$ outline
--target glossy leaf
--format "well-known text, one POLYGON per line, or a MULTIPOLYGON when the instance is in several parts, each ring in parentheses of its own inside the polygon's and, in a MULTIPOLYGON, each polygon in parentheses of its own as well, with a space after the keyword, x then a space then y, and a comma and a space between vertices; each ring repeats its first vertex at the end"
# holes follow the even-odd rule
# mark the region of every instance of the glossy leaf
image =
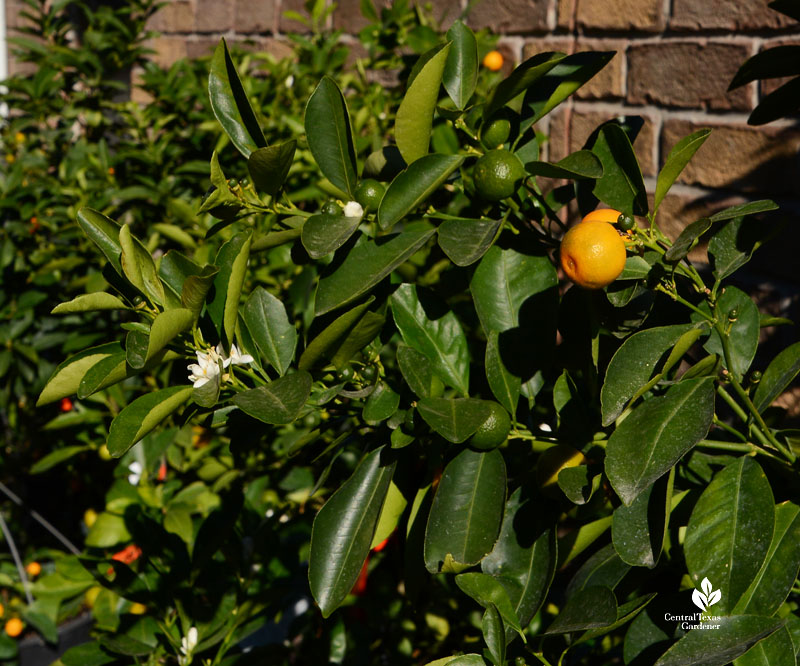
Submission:
POLYGON ((566 589, 567 597, 570 598, 581 591, 591 587, 600 586, 613 590, 618 585, 631 569, 631 565, 627 564, 620 558, 612 544, 608 544, 594 553, 580 568, 574 575, 566 589))
POLYGON ((441 390, 442 384, 434 374, 432 361, 423 353, 405 344, 400 344, 397 348, 397 360, 399 368, 410 389, 420 397, 433 397, 437 384, 441 390))
POLYGON ((287 176, 293 160, 296 148, 296 140, 291 140, 284 143, 266 147, 259 148, 250 154, 247 161, 248 171, 257 190, 262 191, 271 196, 275 196, 280 190, 287 176))
POLYGON ((121 253, 121 247, 119 241, 120 225, 98 211, 85 207, 79 210, 77 216, 78 223, 86 236, 95 243, 118 274, 123 275, 120 257, 121 253))
POLYGON ((436 104, 445 66, 451 47, 449 43, 442 47, 438 52, 427 60, 409 86, 398 109, 395 122, 395 138, 397 146, 406 163, 410 164, 428 153, 434 111, 436 104))
POLYGON ((447 56, 443 72, 442 83, 450 98, 458 109, 464 109, 473 93, 477 82, 478 63, 477 48, 477 41, 472 31, 461 21, 457 19, 447 32, 446 38, 451 44, 450 50, 447 56))
POLYGON ((278 425, 288 424, 295 420, 310 395, 312 379, 307 372, 299 371, 284 376, 266 385, 238 393, 231 399, 232 403, 250 416, 266 423, 278 425))
POLYGON ((755 644, 780 628, 783 620, 751 615, 724 616, 712 623, 720 626, 713 630, 691 630, 659 658, 654 666, 724 666, 743 654, 755 644))
POLYGON ((219 333, 225 348, 229 348, 232 342, 238 311, 242 287, 244 282, 252 235, 246 233, 238 233, 223 245, 218 252, 214 264, 220 269, 213 282, 214 294, 213 298, 207 305, 207 309, 219 333))
POLYGON ((125 351, 119 351, 99 360, 86 371, 77 389, 77 395, 79 399, 83 399, 122 380, 147 371, 163 363, 177 359, 181 355, 171 350, 166 349, 154 355, 141 369, 135 369, 127 363, 127 355, 125 351))
POLYGON ((603 167, 601 161, 589 150, 580 150, 568 156, 556 163, 551 163, 540 161, 525 162, 525 169, 530 175, 560 179, 596 179, 603 176, 603 167))
MULTIPOLYGON (((127 361, 134 369, 141 369, 179 335, 192 327, 195 317, 191 310, 179 308, 165 311, 158 314, 152 323, 149 335, 143 335, 143 346, 135 350, 127 349, 127 361)), ((130 340, 130 336, 138 331, 131 331, 128 336, 130 340)))
POLYGON ((624 130, 616 123, 607 123, 600 129, 592 150, 602 163, 603 175, 596 183, 592 194, 611 207, 629 215, 645 215, 648 211, 647 195, 641 170, 628 137, 624 130))
POLYGON ((400 402, 400 395, 394 391, 384 381, 379 381, 368 398, 363 409, 362 416, 365 422, 370 425, 376 425, 392 416, 398 409, 400 402))
POLYGON ((491 659, 494 664, 501 665, 505 663, 506 641, 503 620, 497 608, 494 604, 489 604, 486 609, 482 618, 482 631, 487 648, 491 659))
POLYGON ((681 139, 675 144, 669 154, 663 167, 659 173, 656 185, 653 208, 654 217, 660 205, 675 181, 686 166, 711 133, 711 129, 701 129, 681 139))
POLYGON ((617 603, 614 594, 609 588, 602 586, 591 586, 581 590, 569 598, 566 604, 550 625, 545 634, 571 633, 603 627, 614 623, 617 618, 617 603))
POLYGON ((753 253, 760 245, 762 241, 760 237, 763 232, 751 225, 746 224, 742 217, 737 217, 728 222, 713 234, 709 242, 708 252, 713 261, 713 274, 716 279, 721 280, 731 275, 749 261, 753 253))
POLYGON ((304 123, 309 146, 314 157, 322 172, 334 186, 352 197, 357 181, 355 151, 349 115, 345 100, 338 86, 331 77, 325 76, 321 80, 314 92, 309 99, 306 107, 304 123))
POLYGON ((318 316, 349 303, 368 291, 421 248, 435 232, 434 228, 426 226, 376 240, 365 240, 353 248, 339 267, 331 274, 321 279, 317 290, 315 302, 315 312, 318 316))
POLYGON ((494 577, 484 573, 470 572, 457 575, 455 581, 461 590, 485 608, 493 606, 497 609, 508 627, 517 632, 521 631, 519 620, 510 598, 504 586, 494 577))
POLYGON ((402 336, 405 343, 423 354, 432 362, 436 372, 443 381, 457 389, 463 395, 467 395, 469 386, 469 355, 466 337, 454 312, 445 309, 425 292, 418 295, 416 285, 403 284, 395 291, 390 300, 394 321, 402 336))
MULTIPOLYGON (((723 318, 733 310, 738 310, 738 315, 735 321, 730 324, 729 343, 731 359, 733 368, 729 368, 740 380, 750 366, 757 350, 760 330, 760 320, 758 308, 748 294, 735 287, 728 286, 718 299, 716 308, 723 318)), ((723 353, 723 347, 717 330, 713 329, 703 348, 710 353, 718 354, 726 365, 723 353)))
POLYGON ((353 234, 361 222, 361 217, 349 217, 342 215, 315 214, 309 217, 302 228, 301 240, 310 257, 317 259, 329 254, 341 247, 353 234))
POLYGON ((687 568, 696 586, 706 577, 721 593, 721 599, 714 607, 714 614, 720 615, 731 612, 759 571, 769 548, 775 521, 771 486, 759 465, 750 457, 740 457, 716 474, 695 505, 687 526, 684 547, 687 568))
POLYGON ((710 216, 710 220, 715 223, 749 215, 776 210, 780 207, 772 200, 759 200, 730 207, 714 214, 710 216))
POLYGON ((298 366, 300 370, 311 370, 325 359, 332 359, 348 338, 365 315, 369 306, 374 302, 374 297, 339 316, 310 342, 299 359, 298 366))
POLYGON ((691 323, 650 328, 635 333, 625 340, 613 356, 607 369, 601 393, 603 425, 610 425, 622 413, 627 403, 648 381, 657 369, 659 360, 674 346, 681 336, 692 328, 691 323))
POLYGON ((209 95, 213 112, 233 144, 246 159, 258 148, 266 147, 267 143, 240 80, 224 39, 222 39, 216 48, 211 61, 209 77, 209 95))
POLYGON ((381 229, 389 229, 419 206, 451 176, 463 163, 464 157, 460 155, 434 154, 422 156, 397 175, 387 189, 379 206, 377 218, 381 229))
POLYGON ((107 444, 108 449, 113 457, 120 457, 132 446, 138 442, 189 399, 192 393, 192 386, 173 386, 145 394, 134 400, 115 417, 111 424, 107 444))
POLYGON ((672 489, 669 477, 662 477, 642 492, 629 506, 621 505, 613 512, 612 537, 614 548, 624 562, 633 566, 653 568, 659 560, 665 537, 671 503, 672 489))
POLYGON ((53 373, 39 396, 36 405, 40 406, 75 394, 85 373, 94 365, 102 360, 120 352, 121 348, 117 342, 97 346, 82 351, 74 355, 59 365, 53 373))
POLYGON ((704 234, 712 227, 712 221, 708 218, 702 218, 691 223, 685 227, 672 245, 665 253, 664 258, 668 261, 678 262, 686 256, 699 238, 704 234))
POLYGON ((755 391, 753 401, 759 412, 764 411, 791 383, 800 371, 800 341, 783 349, 769 364, 763 374, 762 378, 755 391))
POLYGON ((636 407, 614 432, 608 442, 605 464, 606 473, 615 491, 625 504, 629 506, 639 494, 669 470, 698 442, 705 437, 711 424, 714 411, 714 378, 681 381, 670 388, 664 396, 653 398, 636 407))
POLYGON ((374 535, 370 545, 370 549, 374 548, 390 537, 397 527, 400 519, 407 506, 407 501, 402 493, 393 481, 389 486, 379 518, 376 525, 374 535))
POLYGON ((249 331, 259 351, 281 376, 285 374, 294 356, 297 340, 297 333, 295 327, 289 320, 283 303, 271 294, 261 287, 256 287, 251 293, 243 309, 243 317, 249 331))
POLYGON ((577 642, 585 642, 601 636, 627 624, 636 618, 639 614, 657 595, 656 593, 650 593, 634 599, 618 606, 617 613, 617 619, 610 625, 585 632, 580 637, 577 642))
POLYGON ((104 292, 95 292, 81 295, 67 302, 61 303, 51 310, 51 314, 69 314, 93 311, 123 309, 128 309, 124 302, 114 295, 104 292))
POLYGON ((766 638, 758 642, 743 655, 735 660, 733 666, 796 666, 796 659, 795 650, 791 635, 786 627, 782 627, 766 638))
POLYGON ((554 68, 557 64, 565 58, 565 54, 558 52, 547 52, 534 55, 519 65, 507 78, 503 80, 492 90, 484 108, 484 117, 488 118, 507 103, 529 88, 533 84, 554 68))
POLYGON ((422 398, 418 401, 417 408, 419 413, 425 421, 432 429, 450 442, 459 443, 466 441, 492 414, 488 402, 482 400, 467 398, 448 399, 444 398, 422 398))
POLYGON ((206 265, 201 270, 199 274, 188 276, 184 282, 180 293, 181 299, 181 305, 191 311, 195 319, 198 319, 205 304, 207 295, 213 284, 219 270, 216 266, 206 265))
MULTIPOLYGON (((517 488, 506 503, 505 512, 499 536, 491 552, 481 562, 482 571, 495 577, 505 588, 521 626, 526 627, 544 602, 555 572, 557 557, 557 544, 554 526, 548 524, 546 512, 542 511, 539 501, 523 497, 521 488, 517 488)), ((514 633, 509 629, 506 634, 509 639, 514 633)))
POLYGON ((447 563, 452 568, 462 565, 476 564, 490 552, 496 540, 501 525, 506 486, 506 472, 502 454, 496 450, 480 453, 464 448, 446 467, 440 480, 428 519, 424 544, 424 559, 428 571, 440 572, 447 563))
POLYGON ((385 317, 374 312, 367 311, 356 325, 344 339, 330 360, 336 368, 340 370, 359 352, 371 342, 383 329, 385 322, 385 317))
POLYGON ((395 463, 382 463, 381 457, 386 448, 382 447, 373 451, 363 459, 353 474, 328 500, 316 516, 312 530, 309 563, 309 580, 311 591, 321 610, 324 617, 328 617, 344 600, 356 581, 369 550, 373 535, 395 468, 395 463))
POLYGON ((499 339, 499 332, 491 331, 487 336, 487 344, 485 358, 485 368, 487 381, 493 394, 499 403, 512 415, 516 413, 522 382, 521 377, 510 372, 503 362, 500 352, 499 339))
POLYGON ((468 266, 481 258, 493 243, 501 226, 501 221, 480 219, 447 219, 438 228, 438 242, 445 254, 458 266, 468 266))

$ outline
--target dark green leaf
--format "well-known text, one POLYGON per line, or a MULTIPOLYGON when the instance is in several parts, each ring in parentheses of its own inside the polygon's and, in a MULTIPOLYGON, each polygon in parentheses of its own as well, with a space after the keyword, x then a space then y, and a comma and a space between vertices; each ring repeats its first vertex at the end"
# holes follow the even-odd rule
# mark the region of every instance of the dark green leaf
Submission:
MULTIPOLYGON (((716 309, 725 318, 728 313, 734 310, 738 310, 738 316, 731 325, 728 339, 732 364, 733 368, 727 368, 741 379, 750 366, 757 350, 760 330, 760 321, 758 309, 753 301, 746 293, 735 287, 728 286, 717 301, 716 309)), ((717 329, 712 329, 711 333, 703 348, 710 353, 717 354, 724 360, 722 343, 717 329)))
POLYGON ((444 398, 421 398, 417 405, 418 411, 428 425, 445 439, 454 443, 461 443, 471 436, 491 415, 489 403, 482 400, 467 398, 448 399, 444 398))
POLYGON ((773 10, 780 12, 787 16, 797 21, 800 21, 800 7, 798 7, 796 0, 771 0, 773 1, 768 3, 768 7, 773 10))
POLYGON ((433 227, 424 227, 378 239, 377 241, 366 240, 352 249, 341 265, 331 274, 321 279, 316 293, 315 306, 315 315, 320 315, 345 305, 368 291, 420 249, 436 231, 433 227))
POLYGON ((308 101, 305 114, 305 128, 309 146, 316 161, 322 172, 336 187, 352 197, 357 181, 355 151, 350 120, 345 100, 337 84, 330 77, 324 76, 308 101))
POLYGON ((501 225, 500 221, 480 219, 447 219, 438 228, 438 242, 445 254, 458 266, 468 266, 481 258, 493 243, 501 225))
POLYGON ((567 598, 571 597, 583 590, 597 586, 601 586, 613 590, 631 569, 631 565, 624 562, 619 556, 614 548, 613 544, 607 544, 591 556, 574 575, 567 588, 567 598))
POLYGON ((761 245, 763 231, 751 223, 746 223, 743 217, 738 217, 728 222, 713 234, 709 242, 708 252, 712 259, 714 269, 713 274, 716 279, 721 280, 729 276, 749 261, 753 253, 761 245))
POLYGON ((267 143, 238 75, 223 38, 216 48, 212 58, 209 77, 209 95, 213 112, 234 145, 246 159, 258 148, 266 147, 267 143))
POLYGON ((548 178, 567 179, 596 179, 603 176, 603 167, 600 161, 591 151, 581 150, 569 155, 555 164, 541 161, 533 161, 525 163, 525 169, 529 174, 548 178))
POLYGON ((522 384, 521 377, 510 372, 506 367, 501 357, 499 339, 500 334, 496 331, 490 331, 487 336, 487 344, 485 358, 485 368, 487 381, 493 394, 499 403, 511 414, 515 414, 522 384))
POLYGON ((354 585, 369 551, 373 535, 395 467, 395 462, 381 464, 381 455, 386 449, 382 446, 365 457, 353 474, 328 500, 315 518, 312 530, 309 563, 309 580, 311 591, 321 610, 324 617, 328 617, 343 601, 354 585))
POLYGON ((194 319, 198 319, 206 300, 206 297, 213 284, 219 269, 214 266, 205 265, 199 274, 188 276, 184 282, 180 293, 182 305, 192 312, 194 319))
POLYGON ((285 374, 294 356, 297 339, 296 329, 289 320, 283 303, 261 287, 256 287, 248 298, 243 310, 243 316, 248 330, 260 352, 282 377, 285 374))
POLYGON ((239 306, 241 292, 244 281, 252 236, 248 233, 238 233, 222 246, 216 256, 215 265, 220 269, 213 282, 214 294, 213 299, 207 305, 207 310, 219 333, 224 348, 228 349, 232 343, 239 306))
POLYGON ((734 666, 796 666, 795 650, 790 633, 786 627, 782 627, 766 638, 758 642, 743 655, 734 661, 734 666))
POLYGON ((614 594, 609 588, 602 586, 591 586, 581 590, 569 598, 565 606, 547 629, 546 634, 569 633, 603 627, 614 623, 617 618, 617 603, 614 594))
POLYGON ((418 207, 458 169, 464 161, 464 157, 460 155, 431 154, 422 156, 397 175, 387 189, 378 209, 378 221, 382 229, 389 229, 418 207))
POLYGON ((299 359, 298 366, 300 370, 311 370, 324 359, 332 359, 341 347, 347 343, 348 338, 365 315, 368 307, 373 303, 375 297, 372 297, 365 302, 339 316, 310 342, 299 359))
POLYGON ((236 394, 232 399, 232 403, 250 416, 266 423, 278 425, 287 424, 295 420, 310 394, 312 379, 308 372, 299 371, 295 373, 285 375, 267 385, 236 394))
POLYGON ((443 85, 450 98, 458 109, 464 109, 473 93, 477 82, 478 63, 476 38, 471 30, 458 19, 447 32, 447 40, 451 42, 451 48, 446 60, 442 78, 443 85))
POLYGON ((455 579, 456 583, 461 590, 485 608, 494 606, 510 628, 516 631, 521 631, 519 620, 510 598, 506 590, 500 582, 492 576, 484 573, 470 572, 457 575, 455 579))
POLYGON ((702 218, 691 223, 684 228, 673 244, 665 253, 664 258, 668 261, 678 262, 682 260, 689 252, 699 238, 711 228, 713 222, 708 218, 702 218))
POLYGON ((455 313, 446 309, 426 292, 418 294, 416 286, 411 284, 402 284, 391 297, 391 307, 395 323, 407 345, 422 353, 431 361, 436 372, 443 381, 459 390, 462 395, 467 395, 469 386, 469 355, 466 337, 455 313))
POLYGON ((705 437, 711 424, 714 411, 714 378, 683 381, 671 387, 664 396, 652 398, 635 408, 613 433, 608 443, 605 464, 607 476, 618 495, 626 505, 631 505, 638 495, 669 470, 698 442, 705 437))
POLYGON ((195 318, 193 313, 187 309, 180 308, 169 310, 159 313, 153 321, 149 335, 141 334, 137 331, 131 331, 128 335, 128 341, 136 334, 143 336, 143 343, 142 348, 137 348, 135 352, 126 345, 128 363, 135 369, 141 369, 180 334, 188 330, 192 327, 195 318))
POLYGON ((788 387, 800 371, 800 341, 782 350, 770 363, 765 371, 753 397, 753 401, 758 411, 762 412, 788 387))
POLYGON ((494 604, 489 604, 486 608, 482 620, 482 630, 484 638, 490 657, 494 664, 501 666, 505 663, 506 641, 503 620, 497 608, 494 604))
POLYGON ((309 217, 303 226, 301 238, 303 245, 310 256, 315 260, 333 252, 343 245, 353 234, 361 222, 361 217, 347 217, 343 215, 316 214, 309 217))
POLYGON ((153 651, 153 647, 124 634, 119 634, 115 635, 101 635, 98 640, 103 648, 113 653, 131 657, 148 655, 153 651))
POLYGON ((592 149, 603 164, 603 176, 596 183, 592 194, 608 205, 628 215, 645 215, 648 211, 647 195, 641 170, 628 137, 624 130, 615 123, 607 123, 600 129, 592 149))
POLYGON ((376 384, 375 388, 367 400, 363 409, 362 416, 365 422, 370 425, 376 425, 392 416, 397 411, 400 401, 400 395, 393 391, 385 382, 381 381, 376 384))
POLYGON ((446 466, 438 486, 429 515, 425 536, 424 553, 425 564, 429 571, 458 570, 460 566, 476 564, 490 552, 496 540, 501 525, 506 487, 506 473, 502 454, 496 450, 480 453, 465 449, 446 466))
POLYGON ((614 510, 612 526, 612 536, 614 548, 622 560, 632 566, 655 567, 662 551, 669 513, 672 491, 669 477, 663 477, 646 489, 628 506, 623 505, 614 510))
POLYGON ((742 655, 756 643, 774 632, 782 626, 783 620, 758 616, 746 615, 740 616, 721 617, 709 624, 719 625, 718 629, 692 630, 666 651, 654 666, 723 666, 742 655))
POLYGON ((730 207, 712 215, 709 219, 714 223, 727 220, 779 209, 778 205, 773 200, 760 200, 730 207))
POLYGON ((484 108, 484 117, 488 118, 507 103, 529 88, 534 83, 550 71, 560 62, 566 58, 565 54, 557 52, 546 52, 535 55, 522 63, 505 79, 499 83, 491 93, 484 108))
POLYGON ((271 196, 275 196, 279 191, 287 176, 293 160, 296 148, 296 140, 291 140, 281 144, 259 148, 251 153, 247 161, 248 171, 257 190, 262 191, 271 196))
POLYGON ((701 129, 687 136, 677 142, 670 152, 663 167, 659 173, 656 186, 653 209, 654 217, 660 205, 675 181, 696 152, 700 148, 711 133, 711 129, 701 129))
POLYGON ((65 666, 104 666, 115 661, 116 658, 104 650, 98 642, 91 642, 85 643, 70 648, 61 656, 61 660, 65 666))
POLYGON ((575 467, 568 467, 561 470, 558 474, 557 482, 558 486, 567 498, 573 503, 578 505, 582 505, 587 503, 595 491, 599 488, 600 480, 599 470, 595 472, 586 465, 579 465, 575 467))
POLYGON ((342 369, 354 356, 371 342, 382 330, 385 323, 385 317, 374 312, 367 311, 349 334, 342 342, 330 360, 337 369, 342 369))
POLYGON ((445 66, 451 47, 449 43, 441 47, 433 56, 428 58, 411 82, 397 112, 395 123, 395 138, 397 146, 406 163, 410 164, 428 153, 429 144, 434 112, 445 66))
POLYGON ((413 392, 417 394, 420 398, 433 396, 436 388, 443 388, 441 381, 434 374, 432 361, 424 353, 404 344, 399 344, 397 350, 397 361, 404 379, 413 392))
POLYGON ((684 545, 687 569, 697 587, 705 577, 721 592, 721 598, 712 613, 720 615, 730 613, 759 571, 769 548, 773 533, 775 519, 771 486, 761 468, 751 457, 740 457, 716 474, 695 505, 688 523, 684 545))

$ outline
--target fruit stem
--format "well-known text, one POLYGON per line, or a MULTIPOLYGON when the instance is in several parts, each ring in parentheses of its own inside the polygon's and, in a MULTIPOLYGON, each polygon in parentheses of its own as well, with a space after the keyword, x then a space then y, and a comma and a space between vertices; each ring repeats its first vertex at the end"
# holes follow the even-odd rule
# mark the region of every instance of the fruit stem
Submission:
POLYGON ((666 294, 676 301, 690 309, 701 316, 710 323, 714 324, 715 320, 712 316, 698 308, 693 304, 679 295, 676 288, 672 285, 666 285, 662 283, 655 287, 655 291, 660 291, 666 294))
POLYGON ((713 423, 718 427, 726 431, 739 439, 743 442, 747 441, 746 437, 736 429, 722 421, 715 413, 713 419, 713 423))

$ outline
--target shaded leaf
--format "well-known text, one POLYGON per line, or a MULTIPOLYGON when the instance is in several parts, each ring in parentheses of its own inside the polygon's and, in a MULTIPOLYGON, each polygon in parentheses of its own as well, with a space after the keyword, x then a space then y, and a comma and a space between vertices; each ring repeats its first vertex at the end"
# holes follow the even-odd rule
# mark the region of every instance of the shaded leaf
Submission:
POLYGON ((297 333, 295 328, 289 320, 283 303, 271 294, 261 287, 256 287, 250 295, 243 309, 243 317, 252 338, 261 353, 282 377, 285 374, 294 356, 297 339, 297 333))
POLYGON ((333 252, 343 245, 353 234, 361 222, 361 217, 349 217, 342 215, 317 214, 309 217, 302 228, 301 240, 310 257, 317 259, 333 252))
POLYGON ((759 412, 764 411, 791 383, 800 371, 800 341, 783 349, 769 364, 763 374, 762 378, 755 391, 753 402, 759 412))
POLYGON ((299 371, 284 376, 264 386, 238 393, 231 400, 233 404, 252 417, 269 424, 281 425, 290 423, 295 420, 310 395, 312 379, 307 372, 299 371))
POLYGON ((491 415, 491 410, 487 401, 468 398, 447 399, 443 398, 423 398, 418 401, 417 408, 421 416, 430 427, 444 438, 454 443, 460 443, 466 441, 491 415))
POLYGON ((296 148, 296 140, 291 140, 284 143, 266 147, 259 148, 250 154, 247 161, 248 171, 257 190, 262 191, 271 196, 276 196, 286 179, 293 160, 296 148))
POLYGON ((438 228, 438 242, 445 254, 458 266, 468 266, 482 257, 492 244, 501 225, 501 221, 480 219, 447 219, 438 228))
POLYGON ((596 179, 603 176, 603 166, 599 159, 591 151, 581 150, 571 154, 554 164, 541 161, 533 161, 525 163, 525 169, 529 174, 548 178, 567 179, 596 179))
POLYGON ((609 588, 602 586, 591 586, 581 590, 569 598, 566 604, 547 629, 545 634, 569 633, 607 626, 615 622, 617 618, 617 603, 614 594, 609 588))

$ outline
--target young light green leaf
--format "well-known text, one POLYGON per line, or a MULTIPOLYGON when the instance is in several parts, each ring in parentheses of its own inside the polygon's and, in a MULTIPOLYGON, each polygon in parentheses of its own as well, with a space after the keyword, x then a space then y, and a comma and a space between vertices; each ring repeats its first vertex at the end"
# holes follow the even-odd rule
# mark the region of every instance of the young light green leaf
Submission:
POLYGON ((753 397, 753 401, 758 411, 763 412, 791 383, 800 371, 800 341, 782 350, 770 363, 765 371, 753 397))
POLYGON ((396 464, 381 461, 382 454, 386 455, 384 446, 372 452, 363 459, 353 474, 328 500, 316 516, 312 530, 309 563, 309 580, 311 591, 321 610, 324 617, 328 617, 344 600, 356 581, 366 558, 396 464))
POLYGON ((209 95, 212 109, 216 117, 236 148, 247 159, 253 151, 268 145, 248 99, 228 50, 225 40, 223 38, 216 48, 212 58, 209 76, 209 95))
POLYGON ((396 176, 387 189, 378 210, 378 220, 382 229, 388 229, 412 212, 446 181, 453 172, 460 167, 464 160, 464 156, 456 155, 431 154, 422 157, 396 176))
POLYGON ((438 228, 438 242, 445 254, 458 266, 468 266, 481 258, 491 246, 502 223, 498 220, 472 219, 447 219, 438 228))
POLYGON ((409 86, 397 112, 395 123, 395 140, 403 158, 409 164, 428 153, 429 144, 434 112, 445 66, 451 46, 449 42, 426 62, 409 86))
POLYGON ((282 377, 285 374, 294 356, 297 340, 297 333, 295 328, 289 320, 284 305, 274 296, 259 286, 250 295, 243 309, 243 317, 248 329, 260 352, 282 377))
MULTIPOLYGON (((179 308, 165 311, 158 314, 153 321, 149 335, 146 339, 146 345, 144 353, 133 358, 128 353, 128 361, 133 368, 140 369, 151 360, 175 338, 180 334, 192 328, 195 319, 194 314, 188 309, 179 308)), ((129 335, 137 331, 131 331, 129 335)))
POLYGON ((113 457, 120 457, 129 449, 151 431, 189 399, 192 393, 192 387, 174 386, 146 394, 136 399, 121 411, 112 422, 107 443, 109 451, 113 457))
POLYGON ((51 311, 51 314, 68 314, 93 311, 121 309, 128 309, 124 302, 114 295, 104 292, 92 292, 94 293, 85 294, 78 296, 70 301, 59 304, 51 311))
POLYGON ((488 118, 507 103, 526 90, 550 71, 567 56, 559 52, 546 52, 537 54, 522 63, 505 79, 499 83, 491 93, 484 108, 484 118, 488 118))
POLYGON ((774 502, 770 485, 762 469, 752 458, 744 456, 737 459, 715 475, 695 505, 687 526, 684 547, 687 568, 696 586, 706 577, 713 583, 714 588, 721 590, 721 598, 712 611, 717 615, 730 614, 761 568, 771 543, 775 522, 774 502))
POLYGON ((656 185, 653 208, 653 217, 656 214, 661 203, 677 178, 694 155, 711 133, 711 129, 701 129, 687 136, 677 142, 670 152, 663 167, 659 173, 656 185))
POLYGON ((443 84, 450 98, 458 109, 464 109, 473 93, 477 82, 478 63, 477 50, 477 41, 472 31, 458 19, 449 29, 446 37, 451 43, 451 48, 446 60, 443 75, 443 84))
POLYGON ((345 99, 336 83, 330 77, 324 76, 309 99, 306 107, 304 123, 309 146, 313 155, 323 174, 330 180, 333 185, 352 197, 357 181, 355 151, 350 120, 345 99))
POLYGON ((670 388, 664 396, 652 398, 636 407, 616 429, 609 440, 605 462, 606 473, 614 489, 625 504, 630 506, 639 494, 669 470, 698 442, 705 437, 711 424, 714 412, 714 377, 680 382, 670 388))
POLYGON ((163 285, 158 276, 156 267, 151 255, 145 250, 140 241, 132 236, 129 225, 125 224, 120 227, 119 241, 121 249, 120 261, 126 278, 140 291, 157 304, 163 304, 165 297, 163 285))
POLYGON ((299 371, 294 373, 285 375, 264 386, 238 393, 230 401, 251 417, 269 424, 282 425, 294 422, 310 395, 312 379, 308 372, 299 371))
POLYGON ((490 552, 495 542, 501 525, 506 487, 506 472, 502 454, 496 450, 478 453, 465 448, 446 466, 438 486, 429 515, 424 542, 424 556, 426 567, 430 572, 439 572, 447 569, 458 570, 460 566, 476 564, 490 552))
POLYGON ((315 301, 315 312, 318 316, 351 302, 370 290, 415 253, 428 241, 435 231, 433 227, 426 225, 383 238, 376 241, 365 240, 353 248, 339 267, 331 274, 321 279, 317 291, 315 301))
POLYGON ((67 397, 76 393, 83 377, 90 368, 101 360, 121 352, 121 347, 119 343, 115 342, 101 345, 84 350, 66 360, 57 367, 42 391, 36 403, 36 407, 67 397))
POLYGON ((250 154, 247 161, 248 171, 257 190, 262 191, 271 196, 275 196, 280 190, 287 176, 293 160, 296 148, 296 140, 291 140, 284 143, 266 147, 259 148, 250 154))
POLYGON ((430 361, 441 380, 454 387, 463 395, 467 395, 469 388, 469 353, 465 334, 454 312, 448 311, 427 292, 418 292, 416 286, 411 284, 403 284, 393 294, 390 301, 394 320, 406 344, 425 355, 430 361))

